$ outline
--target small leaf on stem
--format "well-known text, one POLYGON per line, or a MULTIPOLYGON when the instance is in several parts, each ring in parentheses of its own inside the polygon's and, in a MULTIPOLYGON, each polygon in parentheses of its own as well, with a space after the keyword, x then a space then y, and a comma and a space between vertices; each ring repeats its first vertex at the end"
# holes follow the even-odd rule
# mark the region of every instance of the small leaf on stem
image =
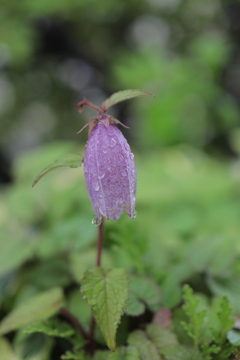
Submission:
POLYGON ((112 106, 120 102, 136 97, 140 96, 144 96, 155 97, 155 95, 145 91, 137 89, 127 89, 129 90, 125 90, 117 92, 112 95, 102 103, 102 107, 104 111, 105 111, 112 106))
POLYGON ((129 289, 129 280, 127 272, 123 269, 110 269, 108 270, 98 267, 86 271, 82 280, 82 284, 81 291, 86 298, 93 312, 93 314, 102 332, 107 344, 111 351, 115 351, 116 345, 116 331, 122 315, 126 306, 129 289))
POLYGON ((76 168, 81 166, 83 159, 83 157, 77 154, 68 154, 57 160, 43 169, 37 176, 33 182, 32 187, 34 187, 39 180, 45 175, 51 171, 57 168, 62 167, 66 167, 68 166, 72 168, 76 168))

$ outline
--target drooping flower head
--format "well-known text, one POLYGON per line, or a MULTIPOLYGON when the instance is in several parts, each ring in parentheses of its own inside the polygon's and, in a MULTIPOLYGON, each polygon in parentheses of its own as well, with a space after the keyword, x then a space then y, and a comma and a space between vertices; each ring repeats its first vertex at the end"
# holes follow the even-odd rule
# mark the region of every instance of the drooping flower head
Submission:
POLYGON ((85 151, 84 162, 84 169, 87 186, 98 224, 103 216, 108 219, 112 219, 117 220, 125 210, 130 217, 134 218, 136 215, 135 208, 136 186, 136 170, 134 161, 134 157, 126 140, 117 126, 111 123, 107 126, 100 121, 92 129, 85 151))
MULTIPOLYGON (((94 224, 99 225, 104 217, 108 219, 118 220, 124 210, 132 218, 136 217, 135 205, 136 199, 136 169, 134 160, 134 156, 127 142, 122 133, 114 123, 119 123, 124 126, 120 121, 105 113, 106 109, 110 106, 108 101, 112 99, 111 96, 100 108, 94 105, 85 99, 78 104, 80 113, 84 105, 89 106, 99 112, 99 115, 91 120, 85 127, 91 124, 93 125, 86 147, 84 158, 84 170, 87 187, 96 217, 94 224)), ((151 96, 153 95, 142 91, 140 95, 146 95, 151 96)))

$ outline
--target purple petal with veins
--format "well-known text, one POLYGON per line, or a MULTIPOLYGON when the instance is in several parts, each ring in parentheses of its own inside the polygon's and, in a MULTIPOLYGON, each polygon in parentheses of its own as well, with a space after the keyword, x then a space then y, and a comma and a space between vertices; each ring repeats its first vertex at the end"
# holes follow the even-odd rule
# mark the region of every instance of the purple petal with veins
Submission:
POLYGON ((135 218, 136 214, 135 209, 136 183, 136 169, 134 161, 134 157, 126 140, 119 129, 111 122, 107 128, 103 123, 99 122, 93 128, 86 146, 84 161, 84 169, 87 186, 96 217, 96 224, 98 225, 102 222, 102 217, 109 219, 117 220, 125 210, 130 217, 135 218))

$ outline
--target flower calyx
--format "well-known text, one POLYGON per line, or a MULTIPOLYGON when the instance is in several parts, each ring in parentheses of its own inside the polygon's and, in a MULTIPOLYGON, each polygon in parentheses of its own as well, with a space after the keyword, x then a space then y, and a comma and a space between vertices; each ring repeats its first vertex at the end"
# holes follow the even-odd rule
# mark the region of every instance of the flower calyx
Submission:
POLYGON ((89 101, 85 98, 82 101, 77 104, 77 106, 80 114, 83 110, 83 106, 87 106, 97 111, 98 111, 98 116, 94 117, 77 132, 80 133, 83 129, 92 124, 94 125, 100 122, 107 128, 108 128, 110 123, 114 123, 121 124, 123 127, 128 128, 129 128, 113 116, 105 114, 105 112, 108 110, 101 106, 97 106, 89 101))

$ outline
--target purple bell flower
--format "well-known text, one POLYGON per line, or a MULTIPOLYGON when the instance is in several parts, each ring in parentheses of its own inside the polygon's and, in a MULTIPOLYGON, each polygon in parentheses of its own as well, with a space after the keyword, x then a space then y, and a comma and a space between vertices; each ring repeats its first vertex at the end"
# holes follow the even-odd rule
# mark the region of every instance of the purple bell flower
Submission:
POLYGON ((94 118, 91 122, 95 124, 90 134, 86 147, 84 159, 84 169, 87 187, 96 217, 96 221, 92 222, 96 225, 100 225, 102 218, 117 220, 125 210, 130 217, 135 218, 136 216, 135 208, 136 192, 136 169, 133 155, 128 144, 121 131, 108 119, 113 119, 106 115, 94 118))

